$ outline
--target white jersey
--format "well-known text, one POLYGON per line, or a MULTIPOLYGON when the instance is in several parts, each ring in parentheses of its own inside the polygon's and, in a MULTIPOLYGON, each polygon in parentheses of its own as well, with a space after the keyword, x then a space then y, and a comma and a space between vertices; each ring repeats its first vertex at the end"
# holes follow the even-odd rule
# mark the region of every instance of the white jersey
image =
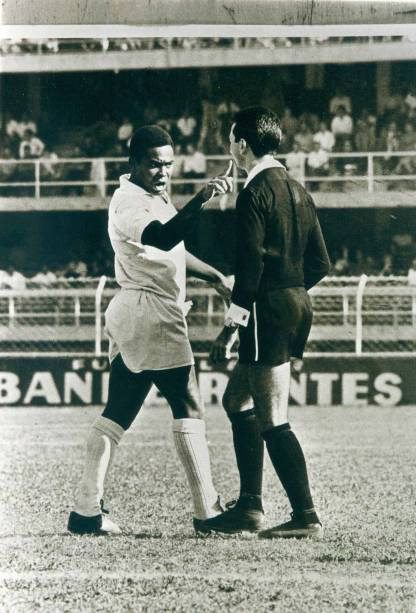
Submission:
POLYGON ((106 329, 110 339, 110 361, 120 352, 127 367, 134 372, 172 368, 192 364, 193 360, 183 313, 186 287, 186 254, 183 242, 167 252, 141 243, 142 232, 153 221, 167 222, 177 213, 167 195, 152 194, 129 181, 129 175, 122 175, 120 179, 120 186, 115 192, 110 203, 108 227, 109 236, 115 255, 115 276, 122 290, 112 300, 106 312, 106 329))

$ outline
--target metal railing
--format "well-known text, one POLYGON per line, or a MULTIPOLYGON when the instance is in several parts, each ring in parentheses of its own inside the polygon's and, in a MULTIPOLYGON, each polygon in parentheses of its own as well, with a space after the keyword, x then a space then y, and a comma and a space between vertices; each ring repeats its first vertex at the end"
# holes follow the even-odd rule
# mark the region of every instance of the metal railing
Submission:
MULTIPOLYGON (((398 350, 416 355, 416 286, 409 285, 404 277, 387 279, 380 286, 380 278, 362 276, 341 287, 338 278, 327 278, 323 284, 313 288, 310 293, 315 312, 314 323, 310 337, 311 342, 325 342, 333 344, 332 352, 338 352, 336 344, 349 343, 349 348, 343 349, 341 353, 379 355, 391 354, 393 350, 383 350, 382 343, 404 343, 398 350), (364 343, 370 341, 376 347, 372 350, 363 350, 364 343)), ((33 354, 33 349, 40 343, 49 345, 41 350, 43 355, 59 352, 66 353, 65 342, 91 342, 89 354, 99 356, 104 352, 103 326, 105 309, 117 290, 114 286, 106 285, 106 276, 95 282, 95 287, 72 289, 54 289, 0 290, 0 355, 33 354), (9 349, 13 343, 19 346, 17 350, 9 349)), ((201 284, 189 286, 187 294, 195 304, 188 316, 190 340, 201 342, 210 342, 222 327, 225 309, 223 301, 214 290, 201 284)))
MULTIPOLYGON (((66 196, 65 188, 71 188, 70 195, 91 195, 95 193, 103 198, 111 195, 113 189, 119 185, 119 175, 128 171, 126 158, 87 158, 64 158, 55 160, 47 158, 28 160, 0 159, 0 197, 25 195, 37 199, 47 196, 66 196)), ((353 186, 369 193, 382 189, 400 187, 405 183, 413 189, 411 182, 416 182, 416 151, 329 153, 329 169, 316 175, 308 166, 308 154, 300 152, 296 169, 291 174, 308 188, 328 189, 330 185, 338 191, 342 191, 353 186)), ((189 187, 191 192, 206 181, 206 178, 222 171, 231 157, 224 155, 206 155, 207 169, 205 178, 190 178, 174 175, 170 185, 170 191, 183 190, 189 187)), ((234 166, 234 184, 237 191, 241 188, 245 180, 234 166)), ((285 163, 287 155, 280 155, 275 158, 285 163)))

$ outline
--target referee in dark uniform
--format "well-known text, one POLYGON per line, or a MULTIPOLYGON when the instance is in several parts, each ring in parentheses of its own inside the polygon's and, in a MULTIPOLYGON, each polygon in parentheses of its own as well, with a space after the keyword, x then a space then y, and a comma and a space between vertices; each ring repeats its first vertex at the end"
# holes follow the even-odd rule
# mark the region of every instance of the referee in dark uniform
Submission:
POLYGON ((215 364, 228 358, 235 339, 239 335, 239 360, 232 373, 223 398, 223 404, 232 424, 233 440, 240 477, 240 493, 237 503, 225 512, 204 522, 205 531, 227 532, 258 531, 263 521, 262 484, 264 440, 274 467, 292 506, 291 521, 258 533, 262 538, 319 536, 323 530, 312 501, 305 460, 301 447, 288 421, 288 406, 290 379, 290 359, 302 357, 312 323, 312 307, 307 291, 328 273, 330 263, 313 201, 303 187, 289 176, 284 167, 273 157, 279 146, 281 135, 279 119, 274 113, 263 107, 251 107, 236 113, 230 134, 230 151, 238 167, 247 171, 247 181, 236 202, 237 252, 235 283, 223 330, 214 342, 210 358, 215 364))

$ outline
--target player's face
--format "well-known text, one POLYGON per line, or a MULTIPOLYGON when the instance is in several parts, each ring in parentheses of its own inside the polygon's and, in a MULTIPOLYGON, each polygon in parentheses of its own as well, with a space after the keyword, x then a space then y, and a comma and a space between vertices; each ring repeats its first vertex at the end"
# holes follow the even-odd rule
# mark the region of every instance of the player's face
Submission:
POLYGON ((174 153, 170 144, 165 146, 157 147, 148 149, 146 155, 141 158, 140 161, 135 163, 134 172, 135 180, 148 192, 156 194, 164 192, 167 188, 172 173, 174 162, 174 153))

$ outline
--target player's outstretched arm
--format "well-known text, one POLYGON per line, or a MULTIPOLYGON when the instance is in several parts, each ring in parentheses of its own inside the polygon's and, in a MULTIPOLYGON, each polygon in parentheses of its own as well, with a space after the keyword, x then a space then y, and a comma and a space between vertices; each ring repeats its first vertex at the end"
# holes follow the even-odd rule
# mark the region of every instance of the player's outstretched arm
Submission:
POLYGON ((188 275, 193 276, 206 282, 213 286, 218 293, 225 301, 228 305, 230 299, 233 282, 233 279, 222 274, 220 271, 206 263, 187 251, 186 254, 186 268, 188 275))
POLYGON ((231 161, 225 174, 212 179, 170 220, 163 224, 156 220, 151 222, 143 231, 141 240, 142 244, 153 246, 162 250, 167 251, 171 249, 184 239, 193 222, 202 209, 205 203, 217 195, 228 193, 232 190, 232 178, 230 174, 232 171, 232 163, 231 161))

